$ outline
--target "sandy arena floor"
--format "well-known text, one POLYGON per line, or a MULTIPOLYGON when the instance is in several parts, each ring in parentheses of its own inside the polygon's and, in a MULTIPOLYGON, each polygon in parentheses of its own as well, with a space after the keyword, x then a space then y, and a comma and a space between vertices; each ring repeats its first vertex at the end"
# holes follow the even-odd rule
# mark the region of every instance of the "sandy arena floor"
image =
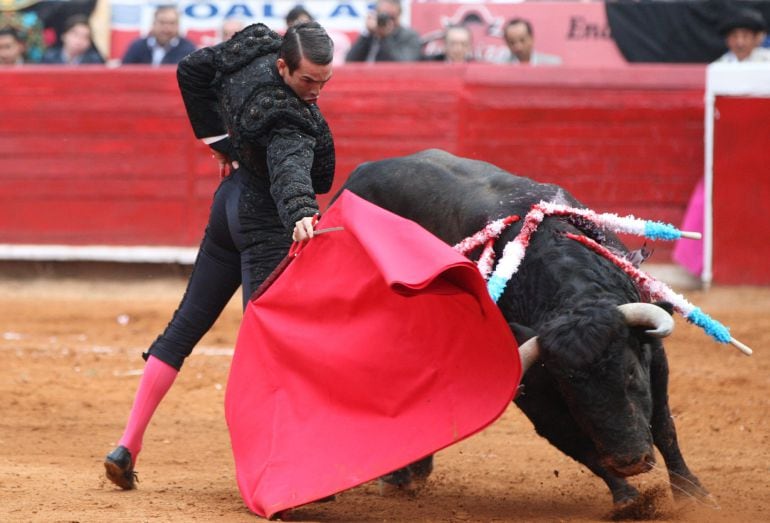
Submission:
MULTIPOLYGON (((240 305, 234 301, 191 357, 152 421, 138 465, 140 489, 128 492, 115 489, 103 479, 102 459, 120 436, 143 365, 140 354, 165 325, 183 292, 184 275, 142 273, 141 269, 118 281, 112 275, 96 273, 89 279, 42 274, 20 278, 0 272, 0 521, 92 522, 111 521, 253 521, 257 518, 246 509, 237 490, 222 405, 231 351, 240 321, 240 305)), ((671 369, 670 397, 682 448, 690 466, 713 495, 714 505, 695 502, 675 506, 669 495, 655 497, 655 520, 683 522, 731 522, 770 521, 770 288, 714 288, 710 292, 688 291, 685 296, 731 328, 733 335, 757 351, 751 359, 713 341, 678 317, 676 331, 667 343, 671 369)), ((381 497, 374 482, 340 494, 334 503, 308 505, 292 512, 291 520, 444 522, 449 521, 597 521, 609 517, 612 499, 603 483, 536 435, 527 419, 513 406, 500 420, 483 432, 437 455, 435 472, 424 489, 415 496, 381 497)), ((659 493, 668 480, 662 468, 633 479, 645 492, 659 493)))

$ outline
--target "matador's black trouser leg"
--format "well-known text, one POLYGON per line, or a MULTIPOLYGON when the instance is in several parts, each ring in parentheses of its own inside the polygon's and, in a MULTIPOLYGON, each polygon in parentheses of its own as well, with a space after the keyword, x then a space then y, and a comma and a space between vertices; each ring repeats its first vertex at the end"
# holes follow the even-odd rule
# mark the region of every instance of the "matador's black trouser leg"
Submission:
POLYGON ((291 244, 291 232, 286 229, 279 217, 274 200, 270 193, 268 179, 255 176, 248 176, 243 179, 244 189, 238 203, 238 209, 228 209, 228 218, 232 220, 237 219, 237 223, 231 223, 231 230, 237 230, 238 234, 233 236, 237 248, 241 255, 241 266, 243 290, 243 303, 244 309, 253 293, 267 278, 287 254, 291 244))
POLYGON ((290 234, 281 224, 266 181, 257 178, 242 169, 223 180, 215 195, 206 231, 184 295, 172 319, 162 334, 158 337, 144 356, 152 355, 178 369, 197 343, 212 326, 242 282, 244 307, 252 293, 285 256, 291 243, 290 234))

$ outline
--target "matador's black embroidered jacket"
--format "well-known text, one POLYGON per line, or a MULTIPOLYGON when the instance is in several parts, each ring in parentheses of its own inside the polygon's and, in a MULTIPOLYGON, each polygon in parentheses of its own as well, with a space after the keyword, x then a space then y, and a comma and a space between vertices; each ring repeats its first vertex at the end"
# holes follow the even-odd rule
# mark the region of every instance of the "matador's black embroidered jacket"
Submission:
POLYGON ((269 177, 271 194, 276 204, 282 223, 290 230, 299 219, 319 212, 315 194, 328 192, 331 187, 335 165, 334 143, 328 125, 315 104, 307 105, 282 80, 275 65, 282 38, 263 24, 255 24, 236 34, 232 39, 212 47, 203 48, 187 56, 178 66, 177 77, 186 109, 196 137, 203 139, 227 134, 228 138, 210 145, 215 149, 227 153, 255 176, 269 177))

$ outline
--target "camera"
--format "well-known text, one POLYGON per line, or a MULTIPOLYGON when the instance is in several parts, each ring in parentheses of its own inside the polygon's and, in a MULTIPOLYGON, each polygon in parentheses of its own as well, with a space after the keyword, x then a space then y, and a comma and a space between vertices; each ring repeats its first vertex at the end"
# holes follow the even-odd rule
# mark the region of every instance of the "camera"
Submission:
POLYGON ((379 28, 383 28, 387 26, 389 22, 393 20, 392 16, 386 13, 378 13, 377 16, 377 25, 379 28))

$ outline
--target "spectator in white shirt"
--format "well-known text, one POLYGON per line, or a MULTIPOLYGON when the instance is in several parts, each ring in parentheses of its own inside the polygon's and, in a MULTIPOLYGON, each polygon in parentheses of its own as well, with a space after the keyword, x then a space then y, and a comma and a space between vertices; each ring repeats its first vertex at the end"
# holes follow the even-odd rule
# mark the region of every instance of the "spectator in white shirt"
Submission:
POLYGON ((725 20, 720 26, 720 33, 724 36, 726 44, 729 50, 715 62, 721 63, 737 63, 770 62, 770 49, 760 47, 767 34, 767 24, 761 13, 751 8, 743 8, 736 11, 725 20))

